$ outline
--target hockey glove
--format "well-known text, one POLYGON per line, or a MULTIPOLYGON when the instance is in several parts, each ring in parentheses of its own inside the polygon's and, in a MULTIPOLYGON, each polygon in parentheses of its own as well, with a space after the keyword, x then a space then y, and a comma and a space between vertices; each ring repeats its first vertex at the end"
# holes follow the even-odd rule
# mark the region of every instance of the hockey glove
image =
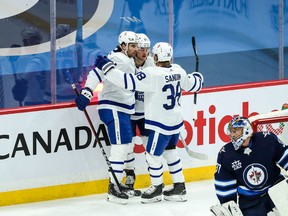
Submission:
POLYGON ((13 88, 12 89, 13 98, 17 101, 22 102, 25 98, 27 94, 28 86, 28 81, 26 79, 20 78, 15 81, 15 84, 13 88))
POLYGON ((79 110, 83 111, 89 104, 91 99, 92 99, 93 95, 93 93, 88 87, 82 89, 80 94, 75 100, 77 106, 79 110))
POLYGON ((98 55, 94 65, 96 67, 103 71, 104 75, 110 70, 114 68, 115 66, 115 64, 105 56, 98 55))
POLYGON ((192 72, 191 74, 195 79, 200 81, 200 86, 198 90, 195 92, 198 92, 202 89, 204 81, 204 79, 203 75, 199 72, 192 72))

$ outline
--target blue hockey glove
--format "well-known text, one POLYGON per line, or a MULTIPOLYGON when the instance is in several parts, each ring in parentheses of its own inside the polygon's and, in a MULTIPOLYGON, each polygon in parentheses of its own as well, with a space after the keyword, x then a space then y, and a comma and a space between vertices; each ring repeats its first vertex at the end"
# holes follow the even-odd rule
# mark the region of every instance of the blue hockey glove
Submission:
POLYGON ((13 98, 17 101, 22 102, 25 98, 27 94, 28 88, 28 82, 27 80, 23 78, 20 78, 16 80, 15 83, 14 87, 12 89, 13 98))
POLYGON ((75 99, 76 104, 79 110, 83 111, 89 104, 91 99, 92 99, 93 95, 93 93, 90 89, 86 87, 86 88, 81 89, 80 95, 75 99))
POLYGON ((105 56, 98 55, 94 65, 96 67, 103 71, 104 75, 105 74, 110 70, 115 67, 115 64, 105 56))

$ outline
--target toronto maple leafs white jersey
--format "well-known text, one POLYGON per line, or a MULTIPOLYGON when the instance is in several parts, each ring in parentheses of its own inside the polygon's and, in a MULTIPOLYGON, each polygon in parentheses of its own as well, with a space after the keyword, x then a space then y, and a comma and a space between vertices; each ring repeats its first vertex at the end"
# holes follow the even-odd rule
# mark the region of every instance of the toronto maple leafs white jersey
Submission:
POLYGON ((288 146, 284 145, 281 140, 278 139, 276 135, 268 132, 257 132, 251 137, 249 147, 239 149, 235 151, 232 142, 227 144, 222 147, 218 154, 217 161, 216 171, 214 175, 215 179, 215 184, 216 194, 220 202, 223 203, 233 200, 237 203, 237 195, 240 195, 248 197, 259 197, 266 193, 271 186, 279 179, 280 171, 278 165, 288 171, 288 146))
POLYGON ((194 73, 187 75, 185 70, 176 64, 173 64, 169 67, 149 67, 145 68, 140 72, 136 74, 130 74, 124 73, 116 69, 112 69, 106 74, 106 78, 110 81, 123 88, 131 90, 145 91, 144 109, 145 117, 145 128, 167 135, 175 134, 179 132, 183 122, 181 103, 180 99, 182 94, 182 89, 189 91, 199 91, 202 87, 202 81, 201 77, 194 74, 194 73))
MULTIPOLYGON (((144 118, 144 92, 142 91, 135 91, 135 112, 132 116, 131 114, 131 120, 136 120, 144 118)), ((140 72, 145 68, 152 66, 156 66, 155 65, 154 61, 151 56, 148 56, 146 60, 142 66, 138 68, 136 68, 136 70, 135 74, 139 73, 140 72)))
MULTIPOLYGON (((108 108, 130 114, 134 113, 135 102, 134 91, 127 90, 120 87, 116 85, 102 77, 103 75, 101 71, 97 68, 89 72, 86 83, 85 82, 85 87, 88 87, 93 90, 96 88, 97 84, 103 81, 103 88, 101 92, 99 92, 98 99, 98 109, 104 109, 108 108)), ((123 70, 127 73, 135 73, 135 66, 134 59, 128 57, 124 54, 120 52, 116 52, 112 51, 107 57, 115 63, 116 63, 116 68, 124 74, 123 70)))

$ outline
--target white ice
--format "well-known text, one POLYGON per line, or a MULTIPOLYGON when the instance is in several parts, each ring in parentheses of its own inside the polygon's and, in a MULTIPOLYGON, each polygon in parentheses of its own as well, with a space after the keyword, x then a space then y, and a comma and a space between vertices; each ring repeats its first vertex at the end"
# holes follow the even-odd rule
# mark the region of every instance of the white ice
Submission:
MULTIPOLYGON (((106 201, 106 194, 101 194, 79 197, 55 200, 51 201, 40 202, 10 206, 0 207, 0 215, 3 216, 97 216, 119 216, 117 215, 126 216, 158 216, 162 215, 169 216, 183 216, 187 215, 194 216, 210 216, 209 207, 217 203, 213 182, 213 180, 205 180, 196 182, 186 183, 188 202, 171 202, 163 200, 161 202, 148 204, 144 204, 140 203, 141 197, 136 197, 129 199, 127 205, 122 205, 109 202, 106 201)), ((169 188, 169 185, 165 187, 169 188)))

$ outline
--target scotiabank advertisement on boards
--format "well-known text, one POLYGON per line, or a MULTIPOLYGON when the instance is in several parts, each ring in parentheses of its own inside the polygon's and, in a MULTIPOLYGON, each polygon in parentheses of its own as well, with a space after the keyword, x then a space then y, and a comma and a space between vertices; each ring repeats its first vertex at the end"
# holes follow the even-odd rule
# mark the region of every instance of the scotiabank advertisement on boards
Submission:
MULTIPOLYGON (((22 111, 10 113, 1 113, 0 136, 0 170, 3 174, 0 180, 1 192, 54 185, 97 180, 108 178, 107 164, 100 149, 95 140, 94 135, 83 112, 79 111, 73 103, 68 106, 57 107, 51 106, 44 109, 27 109, 27 113, 22 111)), ((207 160, 201 160, 190 157, 179 139, 178 149, 184 168, 183 169, 215 165, 218 150, 230 139, 226 134, 226 126, 233 116, 240 115, 247 117, 258 113, 262 114, 281 109, 282 104, 287 102, 288 82, 282 81, 273 82, 238 87, 227 87, 221 90, 205 89, 197 95, 197 119, 193 122, 193 94, 183 94, 182 100, 183 112, 185 123, 185 130, 183 130, 183 136, 191 150, 209 155, 207 160)), ((97 112, 97 105, 91 103, 87 110, 106 153, 109 157, 110 145, 105 126, 100 122, 97 112)), ((135 140, 136 168, 136 174, 147 174, 147 169, 144 154, 145 149, 141 145, 141 138, 135 140)))

